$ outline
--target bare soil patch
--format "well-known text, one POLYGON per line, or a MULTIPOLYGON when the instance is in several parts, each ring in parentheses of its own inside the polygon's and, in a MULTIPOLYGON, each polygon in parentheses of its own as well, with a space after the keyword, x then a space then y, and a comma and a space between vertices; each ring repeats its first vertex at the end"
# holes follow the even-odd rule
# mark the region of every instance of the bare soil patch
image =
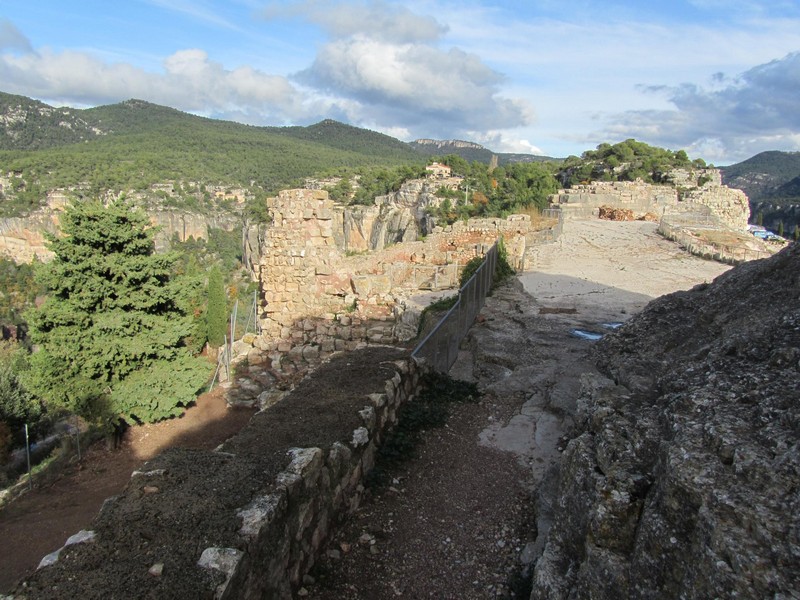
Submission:
POLYGON ((94 597, 98 590, 114 590, 114 598, 201 598, 222 581, 222 573, 212 570, 196 574, 196 560, 205 547, 239 547, 241 519, 236 512, 256 498, 277 488, 277 475, 290 464, 293 448, 320 447, 325 453, 334 442, 348 442, 363 420, 358 412, 370 403, 367 394, 384 391, 386 381, 398 370, 394 362, 408 357, 408 350, 390 347, 371 347, 334 357, 296 385, 292 392, 267 410, 257 413, 237 435, 221 445, 219 452, 172 446, 142 466, 143 475, 131 479, 124 493, 106 504, 90 528, 97 534, 93 543, 73 546, 62 552, 56 565, 41 570, 26 581, 28 598, 48 598, 54 589, 69 597, 94 597), (163 578, 148 574, 153 565, 161 565, 163 578))
POLYGON ((525 597, 526 583, 518 558, 531 534, 533 515, 531 493, 520 482, 526 479, 525 470, 504 452, 474 443, 493 411, 493 400, 487 398, 476 404, 456 404, 446 426, 429 431, 424 436, 413 461, 391 471, 392 485, 387 489, 370 490, 361 507, 333 536, 324 555, 306 582, 305 592, 312 598, 328 600, 358 599, 417 598, 463 599, 495 597, 525 597))
POLYGON ((726 246, 732 246, 736 247, 740 246, 754 248, 760 247, 762 243, 752 235, 728 230, 714 229, 699 229, 690 229, 690 233, 703 242, 726 246))
POLYGON ((105 499, 121 492, 130 480, 131 472, 163 450, 170 447, 212 449, 239 431, 250 420, 255 410, 242 408, 228 408, 222 388, 218 388, 200 396, 195 406, 189 408, 182 417, 155 424, 130 428, 119 450, 110 450, 103 440, 85 450, 80 462, 74 461, 58 474, 34 479, 34 488, 0 511, 0 536, 3 548, 3 558, 0 562, 0 591, 9 590, 16 582, 32 573, 45 555, 60 548, 69 536, 87 527, 97 514, 105 499))

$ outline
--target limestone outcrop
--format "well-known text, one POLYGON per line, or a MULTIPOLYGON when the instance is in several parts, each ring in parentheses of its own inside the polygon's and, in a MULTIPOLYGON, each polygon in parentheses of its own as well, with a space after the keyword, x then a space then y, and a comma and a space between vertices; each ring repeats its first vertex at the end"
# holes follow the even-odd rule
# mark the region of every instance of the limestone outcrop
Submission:
POLYGON ((46 248, 45 233, 54 234, 58 232, 58 213, 53 211, 42 211, 25 217, 19 217, 0 219, 0 256, 11 259, 19 263, 29 263, 36 259, 42 261, 50 260, 52 253, 46 248))
POLYGON ((535 572, 532 598, 794 598, 800 578, 800 284, 800 245, 795 244, 769 259, 746 263, 720 276, 713 283, 659 298, 615 333, 598 342, 594 354, 598 369, 608 378, 586 377, 579 403, 577 428, 563 455, 555 520, 535 572))
MULTIPOLYGON (((29 263, 35 258, 46 262, 53 256, 46 246, 45 234, 58 234, 60 213, 64 209, 60 206, 48 206, 23 217, 13 217, 0 219, 0 255, 20 263, 29 263)), ((178 210, 153 209, 147 211, 151 223, 159 228, 154 239, 157 250, 168 249, 171 240, 175 237, 182 242, 190 238, 207 240, 209 229, 217 228, 229 231, 241 228, 241 219, 232 214, 216 214, 208 215, 178 210)), ((250 238, 258 239, 259 228, 254 226, 242 233, 246 240, 250 238)), ((258 243, 251 240, 249 249, 251 257, 258 247, 258 243)), ((251 262, 257 262, 251 258, 251 262)))
POLYGON ((432 225, 425 209, 438 206, 441 201, 434 192, 443 185, 448 185, 447 181, 432 182, 428 180, 418 179, 405 182, 398 191, 385 195, 376 197, 373 206, 341 206, 336 209, 334 229, 337 245, 348 252, 361 252, 371 250, 380 250, 392 244, 414 241, 421 236, 429 233, 432 225))
MULTIPOLYGON (((259 238, 263 236, 264 225, 246 224, 240 210, 251 193, 244 189, 219 186, 205 186, 192 182, 168 182, 155 184, 146 190, 129 190, 124 193, 107 191, 98 198, 103 202, 111 202, 125 196, 132 205, 140 208, 147 213, 153 226, 158 228, 154 238, 156 249, 160 251, 168 249, 172 240, 186 241, 190 238, 208 240, 210 228, 228 231, 241 231, 245 263, 252 273, 256 272, 252 265, 258 264, 259 238), (193 202, 197 209, 191 208, 193 202)), ((0 255, 20 263, 27 263, 35 259, 48 260, 53 256, 46 247, 45 235, 58 233, 60 215, 69 203, 94 196, 86 183, 71 187, 47 190, 45 205, 23 216, 0 218, 0 255)), ((15 187, 20 185, 18 175, 0 176, 0 197, 15 197, 15 187)))

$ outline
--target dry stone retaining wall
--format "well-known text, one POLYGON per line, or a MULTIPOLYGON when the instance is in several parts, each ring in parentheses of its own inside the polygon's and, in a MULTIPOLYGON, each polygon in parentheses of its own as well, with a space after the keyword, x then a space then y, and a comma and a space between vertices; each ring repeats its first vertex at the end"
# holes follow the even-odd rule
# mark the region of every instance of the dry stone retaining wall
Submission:
POLYGON ((395 359, 379 363, 391 366, 392 375, 377 389, 363 389, 364 396, 348 401, 355 414, 331 419, 321 414, 309 416, 317 421, 312 427, 302 420, 304 401, 300 390, 272 408, 257 414, 242 432, 214 451, 169 450, 135 472, 123 495, 108 500, 89 530, 43 562, 43 566, 16 591, 12 598, 147 597, 193 597, 235 599, 264 598, 290 599, 316 560, 333 524, 360 505, 365 475, 372 469, 379 446, 397 418, 398 409, 417 395, 426 366, 411 359, 395 359), (277 419, 293 422, 295 427, 274 432, 270 425, 277 419), (308 433, 322 421, 333 425, 315 435, 308 433), (356 424, 354 429, 345 429, 339 422, 356 424), (284 440, 303 447, 284 447, 284 440))

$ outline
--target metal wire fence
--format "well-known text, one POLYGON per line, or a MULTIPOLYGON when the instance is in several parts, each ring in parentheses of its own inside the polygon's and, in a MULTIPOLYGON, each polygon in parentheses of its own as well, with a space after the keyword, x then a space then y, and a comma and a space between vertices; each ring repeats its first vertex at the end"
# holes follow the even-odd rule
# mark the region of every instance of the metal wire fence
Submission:
POLYGON ((460 289, 456 302, 434 328, 417 346, 412 353, 412 357, 425 359, 432 368, 440 372, 447 373, 457 358, 460 344, 466 335, 485 302, 486 297, 490 291, 498 258, 498 246, 496 242, 484 256, 483 262, 473 275, 460 289))

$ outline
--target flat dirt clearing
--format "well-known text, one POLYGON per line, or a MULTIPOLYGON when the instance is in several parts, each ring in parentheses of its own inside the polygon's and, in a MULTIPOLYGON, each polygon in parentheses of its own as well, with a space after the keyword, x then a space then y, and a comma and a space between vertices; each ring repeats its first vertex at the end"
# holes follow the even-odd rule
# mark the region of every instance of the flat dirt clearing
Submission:
POLYGON ((731 267, 690 255, 656 233, 657 224, 639 221, 625 222, 593 220, 566 221, 563 234, 556 243, 540 246, 533 251, 534 261, 531 270, 518 276, 525 288, 541 305, 560 308, 577 308, 585 320, 593 310, 604 319, 618 317, 620 321, 640 310, 653 298, 712 280, 731 267))

